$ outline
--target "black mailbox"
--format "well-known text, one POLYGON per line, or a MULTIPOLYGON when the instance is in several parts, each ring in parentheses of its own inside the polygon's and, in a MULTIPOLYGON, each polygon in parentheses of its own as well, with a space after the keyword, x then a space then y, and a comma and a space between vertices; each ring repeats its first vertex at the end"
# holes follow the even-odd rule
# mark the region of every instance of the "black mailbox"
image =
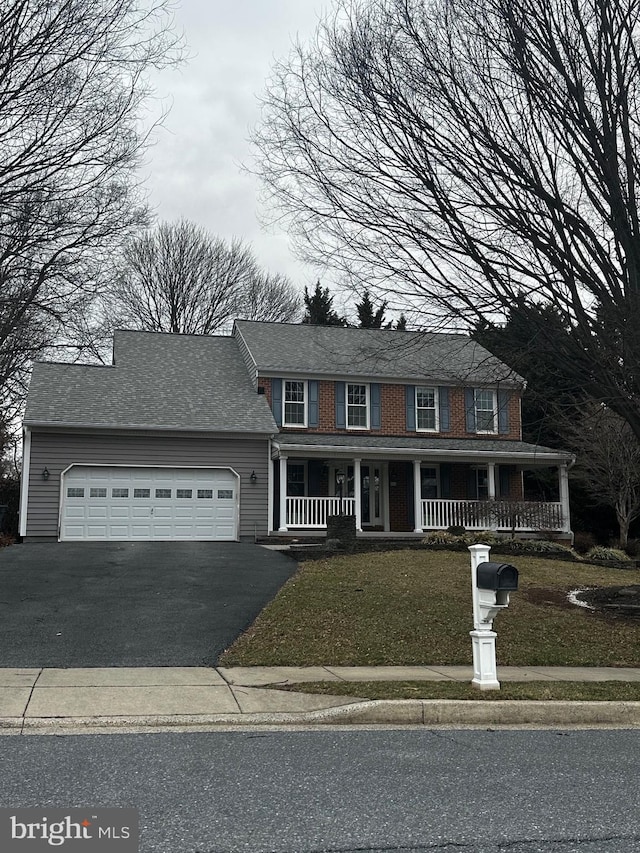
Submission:
POLYGON ((510 591, 517 590, 518 586, 518 570, 513 566, 509 564, 503 564, 495 562, 482 562, 477 567, 477 588, 481 589, 503 591, 510 591))

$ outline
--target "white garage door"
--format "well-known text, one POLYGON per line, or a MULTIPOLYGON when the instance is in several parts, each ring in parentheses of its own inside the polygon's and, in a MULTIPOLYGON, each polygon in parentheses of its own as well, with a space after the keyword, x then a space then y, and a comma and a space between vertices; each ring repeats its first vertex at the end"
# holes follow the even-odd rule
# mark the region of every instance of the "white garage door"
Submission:
POLYGON ((238 477, 232 470, 224 468, 197 469, 104 467, 100 466, 73 466, 63 475, 60 538, 66 540, 236 540, 238 532, 238 477))

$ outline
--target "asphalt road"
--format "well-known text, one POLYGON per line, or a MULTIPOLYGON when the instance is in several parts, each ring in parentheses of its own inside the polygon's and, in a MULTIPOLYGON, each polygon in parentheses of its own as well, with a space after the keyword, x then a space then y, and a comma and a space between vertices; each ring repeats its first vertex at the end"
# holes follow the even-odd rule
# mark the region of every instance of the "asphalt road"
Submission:
POLYGON ((31 543, 0 549, 0 667, 55 667, 192 666, 215 665, 221 652, 246 628, 296 569, 295 562, 279 553, 245 543, 170 542, 122 543, 31 543))
POLYGON ((1 742, 0 805, 4 807, 132 807, 140 810, 141 853, 388 853, 426 853, 639 853, 640 845, 639 731, 504 731, 347 730, 42 737, 5 737, 1 742))

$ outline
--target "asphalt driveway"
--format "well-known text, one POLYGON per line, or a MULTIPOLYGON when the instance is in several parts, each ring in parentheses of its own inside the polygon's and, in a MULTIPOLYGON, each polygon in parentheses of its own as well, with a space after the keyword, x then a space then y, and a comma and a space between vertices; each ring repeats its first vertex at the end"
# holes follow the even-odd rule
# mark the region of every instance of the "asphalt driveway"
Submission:
POLYGON ((169 542, 125 543, 28 543, 0 549, 0 667, 36 667, 213 666, 224 649, 247 627, 296 569, 296 563, 282 554, 246 543, 169 542))

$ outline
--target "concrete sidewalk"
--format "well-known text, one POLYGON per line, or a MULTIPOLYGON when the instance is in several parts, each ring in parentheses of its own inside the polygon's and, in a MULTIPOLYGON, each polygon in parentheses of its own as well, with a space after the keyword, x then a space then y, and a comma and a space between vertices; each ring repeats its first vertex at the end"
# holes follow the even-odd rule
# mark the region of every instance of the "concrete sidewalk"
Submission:
MULTIPOLYGON (((307 681, 359 681, 382 680, 471 681, 472 667, 323 667, 286 667, 212 668, 190 667, 38 669, 0 669, 0 734, 36 734, 213 729, 243 726, 299 726, 355 724, 414 725, 531 725, 557 727, 576 725, 640 727, 640 702, 563 702, 439 700, 363 700, 357 697, 304 694, 270 689, 265 685, 303 683, 307 681)), ((500 681, 640 681, 640 669, 540 667, 502 667, 497 671, 500 681)))

